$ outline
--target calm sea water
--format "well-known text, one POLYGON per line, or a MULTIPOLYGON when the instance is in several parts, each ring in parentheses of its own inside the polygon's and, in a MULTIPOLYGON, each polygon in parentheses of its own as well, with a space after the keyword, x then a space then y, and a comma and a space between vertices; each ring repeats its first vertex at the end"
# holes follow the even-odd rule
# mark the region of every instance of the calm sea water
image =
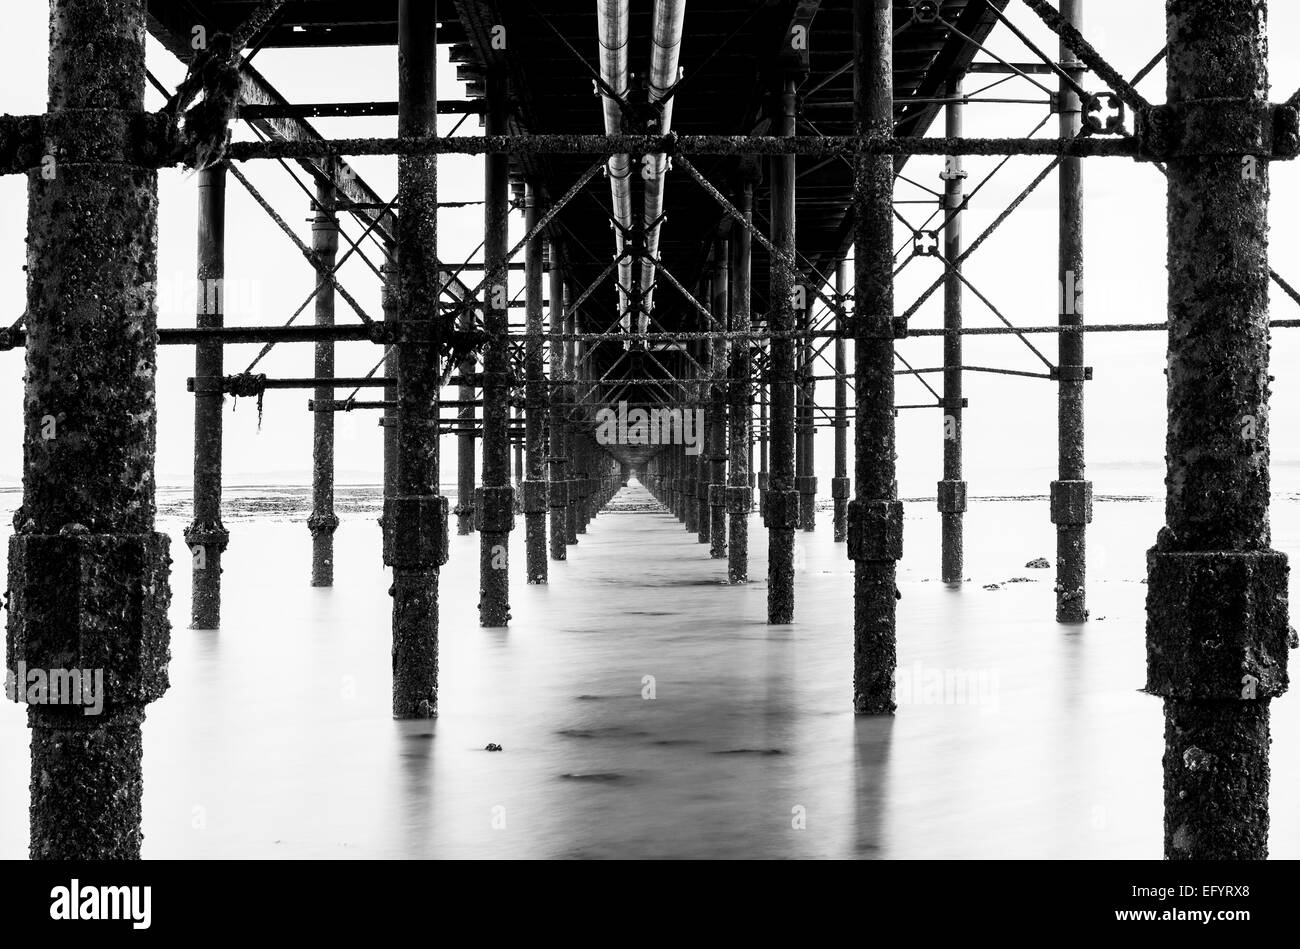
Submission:
MULTIPOLYGON (((224 625, 220 633, 188 630, 189 570, 174 571, 172 688, 150 711, 145 728, 145 857, 1159 857, 1161 850, 1161 706, 1138 691, 1144 679, 1143 553, 1162 521, 1162 505, 1145 499, 1099 500, 1090 537, 1092 623, 1077 629, 1054 623, 1051 572, 1023 566, 1055 549, 1045 498, 973 501, 967 519, 968 584, 954 591, 938 583, 938 518, 931 501, 908 504, 899 614, 900 711, 894 718, 859 719, 851 714, 851 567, 823 512, 816 534, 798 534, 797 623, 779 628, 765 625, 765 538, 757 517, 750 519, 754 583, 729 587, 720 563, 634 482, 592 525, 544 587, 522 583, 522 518, 512 540, 514 621, 508 630, 482 630, 477 623, 477 537, 457 537, 442 577, 441 716, 433 722, 394 722, 389 715, 389 582, 380 562, 377 488, 340 489, 336 587, 309 587, 308 495, 300 489, 229 489, 224 625)), ((1300 858, 1300 701, 1293 693, 1273 703, 1272 855, 1300 858)), ((27 855, 28 734, 22 707, 0 703, 0 858, 27 855)), ((1300 502, 1288 495, 1274 498, 1275 547, 1300 557, 1300 502)), ((160 525, 179 546, 188 494, 160 493, 160 525)), ((0 521, 6 528, 18 495, 0 492, 0 521)))

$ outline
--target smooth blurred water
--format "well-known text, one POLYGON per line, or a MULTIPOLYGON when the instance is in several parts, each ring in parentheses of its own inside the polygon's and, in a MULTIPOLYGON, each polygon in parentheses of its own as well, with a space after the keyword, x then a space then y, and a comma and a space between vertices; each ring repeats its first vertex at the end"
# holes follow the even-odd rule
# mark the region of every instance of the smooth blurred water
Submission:
MULTIPOLYGON (((305 491, 230 489, 223 630, 188 630, 189 572, 174 568, 172 690, 150 708, 145 730, 145 857, 1157 857, 1161 854, 1161 701, 1138 693, 1144 678, 1143 556, 1163 518, 1161 504, 1147 500, 1099 501, 1089 535, 1092 621, 1080 629, 1055 624, 1051 572, 1022 566, 1055 550, 1046 499, 973 501, 966 522, 968 584, 956 591, 936 582, 939 524, 933 501, 906 504, 906 555, 900 569, 899 668, 914 699, 893 718, 856 718, 851 712, 852 627, 851 566, 823 511, 816 534, 798 534, 797 623, 773 628, 765 624, 765 537, 757 515, 750 522, 754 583, 729 587, 724 567, 669 514, 643 510, 649 496, 634 482, 590 527, 544 587, 522 583, 522 517, 512 538, 512 626, 484 631, 477 622, 477 536, 456 537, 442 578, 441 715, 432 722, 395 722, 390 717, 389 578, 380 564, 377 488, 341 490, 335 588, 312 589, 305 491), (946 673, 973 689, 924 687, 946 673)), ((1293 693, 1273 703, 1272 856, 1300 857, 1300 702, 1293 693)), ((28 736, 23 708, 4 702, 0 717, 0 858, 27 855, 28 736)), ((1300 555, 1300 503, 1281 496, 1274 503, 1274 546, 1300 555)), ((160 494, 160 525, 178 545, 188 509, 184 493, 160 494)), ((16 494, 0 494, 0 523, 7 524, 16 494)))

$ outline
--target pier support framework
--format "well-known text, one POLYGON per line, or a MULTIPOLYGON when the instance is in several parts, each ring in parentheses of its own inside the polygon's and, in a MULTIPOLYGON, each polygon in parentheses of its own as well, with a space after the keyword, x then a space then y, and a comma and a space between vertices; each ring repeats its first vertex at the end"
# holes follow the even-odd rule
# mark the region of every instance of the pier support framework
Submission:
MULTIPOLYGON (((972 333, 1056 333, 1059 364, 1042 376, 1058 383, 1058 477, 1050 487, 1057 538, 1057 620, 1085 621, 1085 536, 1092 500, 1083 454, 1084 332, 1165 330, 1169 333, 1167 522, 1148 555, 1148 690, 1165 700, 1166 857, 1262 857, 1267 853, 1268 702, 1287 688, 1287 558, 1271 548, 1268 521, 1268 280, 1267 232, 1269 165, 1300 151, 1299 95, 1279 107, 1267 103, 1263 0, 1168 0, 1168 104, 1152 107, 1081 38, 1083 0, 1026 3, 1060 38, 1057 140, 963 138, 960 78, 943 86, 946 138, 914 141, 896 136, 891 0, 854 0, 853 136, 798 136, 799 73, 781 75, 769 134, 745 136, 558 136, 510 131, 507 70, 487 70, 485 138, 437 136, 436 8, 413 0, 399 3, 398 138, 333 141, 307 134, 231 144, 231 158, 318 161, 310 261, 317 276, 314 327, 254 328, 223 325, 225 161, 199 169, 198 317, 194 328, 156 330, 156 170, 175 158, 162 116, 144 114, 144 0, 51 0, 50 114, 0 121, 0 171, 29 174, 28 324, 0 332, 0 350, 26 346, 24 497, 10 545, 9 665, 103 664, 109 691, 104 716, 88 723, 65 709, 32 706, 32 855, 126 857, 139 855, 140 727, 146 705, 166 689, 168 545, 153 522, 154 345, 195 345, 194 516, 184 533, 193 571, 192 625, 205 630, 220 625, 222 404, 225 394, 263 394, 277 380, 224 373, 223 346, 241 341, 314 343, 313 393, 313 585, 333 583, 333 412, 375 407, 384 411, 384 561, 393 568, 393 712, 400 719, 437 714, 438 569, 448 558, 448 505, 439 492, 438 434, 458 436, 458 530, 480 532, 480 621, 490 628, 509 623, 509 536, 520 494, 528 583, 547 582, 547 513, 551 559, 560 561, 631 472, 592 437, 590 410, 628 378, 599 379, 592 352, 611 340, 636 348, 638 364, 663 366, 652 344, 680 346, 652 382, 707 418, 700 454, 670 445, 635 470, 739 584, 747 579, 753 450, 757 441, 761 517, 768 530, 768 622, 795 620, 795 530, 815 525, 816 366, 821 338, 835 343, 833 530, 854 563, 854 711, 892 713, 902 509, 895 479, 895 410, 895 375, 942 371, 944 428, 941 579, 962 582, 963 337, 972 333), (672 154, 725 209, 709 276, 685 296, 695 307, 693 330, 643 329, 641 267, 634 267, 628 331, 584 332, 578 314, 588 291, 566 285, 540 179, 527 181, 523 347, 511 352, 507 213, 511 157, 620 153, 672 154), (963 327, 963 262, 1003 218, 965 247, 962 155, 1050 155, 1058 172, 1060 314, 1054 327, 963 327), (1170 295, 1168 324, 1083 325, 1082 158, 1127 156, 1168 166, 1170 295), (944 327, 910 329, 893 304, 896 157, 947 155, 942 203, 944 327), (795 215, 796 155, 840 157, 853 164, 853 308, 845 266, 837 268, 829 331, 816 327, 817 276, 800 258, 795 215), (447 301, 456 279, 437 258, 437 156, 446 153, 485 155, 484 283, 447 301), (384 235, 384 320, 372 321, 336 281, 342 207, 396 227, 384 235), (744 180, 732 205, 688 164, 692 154, 769 157, 770 237, 753 226, 754 182, 744 180), (342 153, 398 155, 398 197, 387 206, 357 199, 342 153), (334 379, 334 346, 346 340, 383 344, 382 377, 334 379), (897 339, 930 335, 944 339, 942 368, 895 370, 897 339), (763 243, 771 267, 765 324, 751 314, 751 239, 763 243), (550 378, 543 370, 543 242, 550 241, 550 378), (854 477, 847 476, 847 341, 854 347, 854 477), (33 165, 34 129, 60 145, 56 175, 33 165), (1134 134, 1107 125, 1103 107, 1121 102, 1138 114, 1134 134), (338 385, 383 389, 382 402, 335 399, 338 385), (336 287, 366 325, 335 325, 336 287), (440 390, 459 385, 454 416, 440 416, 440 390), (1113 90, 1093 95, 1080 86, 1089 72, 1113 90), (482 484, 475 486, 474 440, 483 446, 482 484)), ((674 285, 677 280, 632 237, 633 250, 674 285)))

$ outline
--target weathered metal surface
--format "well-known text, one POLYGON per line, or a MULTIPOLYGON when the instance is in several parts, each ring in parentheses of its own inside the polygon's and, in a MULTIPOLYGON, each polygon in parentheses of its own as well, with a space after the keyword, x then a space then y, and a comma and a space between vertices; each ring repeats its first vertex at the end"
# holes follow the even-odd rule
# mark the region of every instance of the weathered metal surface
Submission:
MULTIPOLYGON (((313 453, 312 512, 307 522, 313 541, 312 568, 312 585, 326 587, 334 585, 334 533, 340 521, 334 511, 334 415, 324 412, 313 415, 313 453)), ((318 181, 316 207, 313 223, 313 251, 326 269, 333 270, 337 260, 339 236, 338 221, 334 211, 337 199, 333 185, 318 181)), ((317 326, 333 326, 335 319, 335 298, 333 285, 327 281, 319 281, 315 301, 315 321, 317 326)), ((334 345, 332 341, 321 341, 316 344, 314 371, 318 377, 327 378, 334 374, 334 345)), ((321 385, 315 389, 315 400, 333 399, 333 385, 321 385)))
MULTIPOLYGON (((1061 333, 1058 338, 1058 481, 1052 485, 1053 497, 1092 490, 1085 476, 1084 445, 1084 347, 1082 333, 1061 333)), ((1068 156, 1059 165, 1059 233, 1058 280, 1060 305, 1059 322, 1064 326, 1078 326, 1084 320, 1083 201, 1083 172, 1081 159, 1068 156)), ((1056 576, 1056 616, 1059 623, 1081 623, 1087 619, 1086 596, 1086 525, 1091 519, 1091 510, 1075 504, 1073 510, 1052 509, 1057 535, 1056 576)), ((1080 98, 1065 80, 1061 80, 1059 132, 1061 140, 1076 138, 1083 124, 1080 98)), ((1082 0, 1062 0, 1061 15, 1063 22, 1076 30, 1082 26, 1082 0)), ((1061 48, 1063 70, 1077 83, 1083 76, 1083 68, 1063 42, 1061 48)))
MULTIPOLYGON (((1166 523, 1148 554, 1148 691, 1163 697, 1165 714, 1165 857, 1171 859, 1261 859, 1268 854, 1269 699, 1285 689, 1288 651, 1286 557, 1269 548, 1268 161, 1244 165, 1252 143, 1242 140, 1237 154, 1179 156, 1168 162, 1168 263, 1169 317, 1166 523)), ((1263 101, 1268 82, 1264 0, 1167 0, 1168 101, 1231 109, 1234 103, 1263 101)))
MULTIPOLYGON (((850 495, 850 484, 847 474, 847 436, 849 425, 847 417, 847 401, 846 350, 844 334, 846 323, 844 316, 836 316, 836 327, 839 332, 834 341, 834 396, 835 404, 834 427, 834 472, 832 484, 833 512, 833 539, 837 544, 847 539, 847 506, 850 495)), ((849 282, 848 262, 842 260, 837 263, 835 273, 836 298, 846 307, 848 302, 847 293, 849 282)))
MULTIPOLYGON (((709 535, 711 559, 726 558, 728 523, 725 500, 727 457, 728 453, 726 381, 730 359, 730 343, 723 338, 710 344, 708 369, 711 381, 706 409, 709 419, 707 428, 709 464, 709 480, 708 497, 710 524, 709 535)), ((728 327, 731 302, 730 273, 730 245, 726 239, 716 243, 716 262, 711 303, 715 322, 722 327, 728 327)))
MULTIPOLYGON (((794 398, 794 342, 788 338, 776 338, 770 342, 770 399, 771 403, 770 474, 765 496, 764 522, 769 534, 768 583, 768 622, 772 624, 792 623, 794 616, 794 534, 798 517, 798 495, 795 489, 794 398)), ((791 154, 771 160, 771 242, 788 258, 793 259, 796 246, 795 196, 795 160, 791 154)), ((788 267, 774 266, 769 277, 771 292, 769 323, 777 333, 795 331, 795 287, 788 267)), ((782 95, 777 99, 779 111, 773 120, 779 136, 795 137, 795 78, 785 78, 782 95)))
MULTIPOLYGON (((190 553, 192 575, 191 628, 214 629, 220 625, 222 559, 230 538, 221 517, 222 428, 223 388, 209 384, 195 390, 194 471, 194 515, 185 532, 185 543, 190 553)), ((221 326, 224 320, 225 263, 224 258, 226 165, 220 164, 198 173, 198 240, 196 325, 203 328, 221 326)), ((219 341, 195 346, 196 374, 201 377, 222 377, 224 348, 219 341)))
MULTIPOLYGON (((100 715, 74 705, 34 704, 27 708, 31 739, 30 855, 36 859, 135 859, 141 855, 142 731, 145 707, 168 688, 169 539, 154 530, 157 174, 133 163, 58 164, 53 176, 32 172, 28 182, 27 345, 25 369, 23 494, 9 548, 7 668, 73 669, 102 675, 100 715)), ((142 113, 144 91, 144 0, 53 0, 50 6, 49 107, 52 113, 142 113)))
POLYGON ((230 145, 226 156, 235 161, 300 158, 321 159, 343 155, 506 154, 519 156, 560 155, 608 155, 624 152, 699 155, 798 155, 824 158, 839 155, 903 156, 908 155, 1017 155, 1139 158, 1138 142, 1131 138, 1083 138, 1068 142, 1051 139, 999 138, 958 138, 895 139, 884 135, 864 142, 852 136, 801 137, 789 142, 770 136, 681 135, 630 135, 608 136, 593 134, 554 135, 541 133, 528 136, 509 136, 360 138, 294 142, 235 142, 230 145))
MULTIPOLYGON (((525 247, 525 287, 527 322, 527 336, 525 353, 526 393, 526 456, 523 487, 526 536, 526 570, 528 583, 546 583, 548 578, 546 524, 549 506, 546 476, 546 454, 543 431, 547 400, 543 363, 543 302, 542 297, 544 254, 544 240, 539 232, 525 247)), ((525 192, 526 228, 533 234, 543 214, 542 199, 535 186, 530 184, 525 192)))
MULTIPOLYGON (((729 517, 728 578, 730 583, 743 583, 748 581, 748 519, 752 505, 751 470, 751 343, 742 341, 731 347, 729 402, 729 468, 726 506, 729 517)), ((744 332, 751 328, 751 238, 747 228, 740 227, 732 240, 732 275, 734 286, 732 297, 730 330, 744 332)), ((753 185, 750 180, 740 185, 739 208, 747 219, 752 220, 753 185)))
MULTIPOLYGON (((440 378, 436 339, 439 328, 437 269, 437 159, 432 156, 405 156, 398 161, 398 198, 402 213, 398 223, 397 287, 399 323, 433 331, 423 339, 414 336, 396 345, 397 411, 394 486, 385 500, 387 563, 393 567, 393 712, 396 719, 425 718, 437 715, 439 549, 444 547, 446 500, 439 495, 439 455, 436 422, 440 378)), ((403 0, 399 8, 400 30, 398 57, 399 133, 424 134, 436 128, 435 5, 403 0)))
MULTIPOLYGON (((485 300, 484 323, 489 339, 484 351, 482 486, 475 493, 475 520, 480 533, 480 624, 486 627, 502 627, 509 623, 509 535, 514 525, 509 449, 509 396, 508 291, 507 274, 509 189, 507 157, 500 154, 484 155, 485 192, 484 219, 485 300)), ((504 130, 507 103, 504 71, 494 69, 488 76, 487 133, 499 134, 504 130)))
MULTIPOLYGON (((953 334, 944 337, 944 349, 942 442, 943 446, 943 480, 938 487, 937 498, 941 515, 941 578, 944 583, 959 584, 963 581, 964 562, 963 531, 966 487, 963 477, 963 406, 962 336, 953 334), (961 504, 954 503, 960 493, 961 504)), ((960 258, 963 248, 962 224, 965 174, 960 156, 949 156, 944 171, 944 257, 947 269, 944 290, 944 329, 961 329, 963 320, 963 289, 960 258)), ((964 104, 951 101, 945 108, 946 132, 949 138, 961 137, 964 104)), ((952 80, 946 90, 952 98, 961 97, 962 91, 960 80, 952 80)))
MULTIPOLYGON (((897 501, 895 473, 892 216, 893 164, 887 157, 862 154, 855 159, 855 271, 854 338, 856 406, 854 499, 848 510, 848 554, 855 562, 853 707, 858 715, 894 712, 893 683, 896 661, 896 559, 901 556, 901 507, 897 501)), ((855 54, 855 119, 859 134, 865 137, 887 134, 892 126, 892 6, 889 0, 854 0, 856 45, 855 54)))

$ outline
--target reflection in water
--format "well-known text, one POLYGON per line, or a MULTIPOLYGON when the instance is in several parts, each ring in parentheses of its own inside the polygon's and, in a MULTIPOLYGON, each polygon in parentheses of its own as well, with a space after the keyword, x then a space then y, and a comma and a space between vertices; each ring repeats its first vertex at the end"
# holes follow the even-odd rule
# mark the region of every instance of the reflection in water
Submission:
MULTIPOLYGON (((476 616, 477 537, 457 537, 442 577, 441 717, 433 722, 394 722, 390 716, 390 608, 372 494, 355 491, 336 536, 336 587, 312 589, 304 491, 230 495, 232 540, 225 566, 225 621, 220 633, 187 630, 189 571, 174 570, 172 689, 150 708, 145 730, 145 857, 1156 857, 1160 856, 1162 719, 1159 701, 1138 693, 1144 677, 1142 556, 1161 521, 1158 502, 1099 503, 1091 541, 1109 555, 1094 573, 1091 623, 1083 630, 1055 625, 1050 572, 1022 566, 1054 549, 1046 501, 973 502, 966 522, 970 583, 954 591, 937 582, 939 522, 931 501, 907 505, 907 556, 900 567, 899 664, 909 682, 893 719, 855 719, 851 712, 851 565, 823 517, 818 533, 797 535, 804 554, 797 578, 797 624, 769 628, 765 621, 765 538, 756 515, 751 522, 752 584, 727 586, 726 567, 633 484, 551 571, 549 586, 528 586, 515 569, 510 629, 483 631, 476 616)), ((1292 694, 1274 703, 1272 853, 1300 857, 1300 815, 1284 804, 1300 794, 1300 701, 1292 694)), ((0 857, 26 856, 27 732, 22 708, 4 703, 0 719, 0 857)), ((1274 541, 1294 557, 1300 544, 1300 505, 1275 504, 1274 541)), ((188 509, 164 496, 162 528, 178 538, 188 509)))
POLYGON ((885 778, 888 769, 890 746, 895 718, 891 717, 861 717, 854 722, 853 775, 851 804, 852 810, 853 850, 844 857, 869 858, 880 857, 886 848, 887 817, 888 801, 885 791, 885 778))

